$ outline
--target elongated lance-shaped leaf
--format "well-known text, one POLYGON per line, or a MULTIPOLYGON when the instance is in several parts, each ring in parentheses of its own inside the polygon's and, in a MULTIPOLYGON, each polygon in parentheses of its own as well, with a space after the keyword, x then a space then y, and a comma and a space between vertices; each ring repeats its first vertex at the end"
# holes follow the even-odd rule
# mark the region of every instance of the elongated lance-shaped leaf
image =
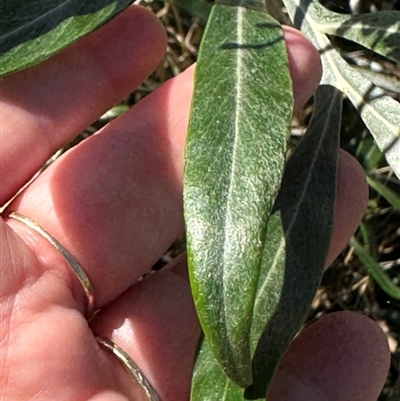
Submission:
POLYGON ((265 393, 274 375, 276 367, 293 338, 305 320, 323 274, 332 234, 336 191, 337 159, 342 109, 342 92, 329 85, 322 85, 317 90, 315 107, 312 120, 305 136, 288 162, 279 195, 274 208, 280 209, 286 242, 286 251, 283 284, 279 292, 279 302, 271 316, 269 304, 275 300, 271 295, 275 283, 269 281, 274 271, 269 272, 260 285, 260 289, 257 295, 255 306, 260 314, 269 316, 265 327, 258 327, 254 322, 252 336, 259 339, 259 332, 264 329, 257 345, 253 361, 253 370, 254 384, 246 390, 246 395, 252 399, 260 397, 265 393))
POLYGON ((345 38, 361 45, 383 56, 400 63, 400 11, 384 11, 372 13, 356 15, 335 13, 327 9, 317 1, 312 1, 307 10, 307 15, 308 19, 312 20, 316 29, 321 33, 339 36, 345 38))
POLYGON ((334 31, 326 33, 342 37, 352 41, 372 50, 377 53, 394 61, 400 63, 400 11, 383 11, 374 13, 358 15, 354 16, 334 31))
MULTIPOLYGON (((337 51, 333 49, 326 35, 319 33, 318 29, 304 4, 304 0, 283 0, 290 16, 298 28, 302 30, 320 52, 323 65, 323 75, 321 83, 333 85, 345 93, 359 111, 362 118, 388 162, 398 177, 400 177, 400 104, 354 69, 345 62, 337 51)), ((311 1, 307 0, 308 7, 311 1)))
POLYGON ((367 177, 367 181, 369 186, 374 189, 377 193, 383 197, 398 211, 400 211, 400 194, 389 188, 387 184, 380 181, 375 177, 372 175, 368 176, 367 177))
POLYGON ((350 242, 357 256, 363 264, 367 271, 369 276, 377 283, 385 293, 394 299, 400 300, 400 289, 383 270, 381 266, 377 263, 366 249, 353 237, 350 242))
POLYGON ((43 61, 85 35, 99 27, 126 8, 134 0, 49 0, 45 1, 37 0, 28 1, 24 0, 1 0, 0 25, 0 76, 5 75, 26 68, 43 61))
POLYGON ((213 352, 226 374, 242 387, 251 384, 250 327, 268 219, 282 178, 286 145, 292 113, 293 98, 285 44, 280 25, 267 14, 263 0, 235 1, 222 0, 213 6, 202 43, 195 75, 195 89, 187 143, 184 191, 184 205, 187 230, 188 258, 192 290, 197 310, 203 330, 213 352))
POLYGON ((383 72, 379 64, 374 61, 370 62, 365 58, 360 58, 354 59, 350 59, 350 63, 352 68, 359 72, 366 78, 371 82, 391 95, 400 94, 400 81, 398 77, 390 73, 383 72))
POLYGON ((281 209, 272 215, 269 221, 253 315, 251 338, 252 354, 255 350, 254 365, 254 385, 244 393, 242 389, 226 377, 218 365, 206 341, 203 342, 195 368, 192 386, 192 401, 243 401, 249 399, 265 400, 265 395, 278 364, 288 345, 299 329, 306 316, 323 272, 332 232, 336 184, 336 172, 342 98, 340 92, 331 87, 321 86, 317 93, 317 103, 311 123, 306 135, 299 144, 287 165, 276 207, 281 209))

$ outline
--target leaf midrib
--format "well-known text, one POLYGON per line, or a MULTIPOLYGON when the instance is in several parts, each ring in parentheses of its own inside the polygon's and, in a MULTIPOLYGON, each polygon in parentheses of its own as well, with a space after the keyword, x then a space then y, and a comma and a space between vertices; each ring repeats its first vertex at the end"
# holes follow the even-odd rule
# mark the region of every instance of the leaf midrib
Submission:
MULTIPOLYGON (((230 173, 228 181, 229 185, 224 223, 223 264, 224 268, 227 263, 226 259, 227 255, 226 249, 229 242, 227 226, 229 226, 232 220, 230 214, 233 191, 233 184, 236 167, 237 157, 236 157, 239 144, 240 122, 240 112, 242 108, 241 104, 242 96, 242 90, 241 86, 242 82, 243 57, 240 49, 236 49, 236 66, 235 75, 236 79, 235 92, 235 102, 234 111, 235 115, 234 130, 234 140, 232 148, 232 160, 230 168, 230 173)), ((246 10, 242 7, 238 7, 238 20, 236 34, 237 43, 242 43, 243 39, 243 15, 246 10)), ((225 284, 226 280, 224 278, 223 283, 224 307, 225 316, 227 316, 229 312, 227 309, 226 296, 226 288, 225 284)), ((225 268, 222 273, 225 274, 225 268)))

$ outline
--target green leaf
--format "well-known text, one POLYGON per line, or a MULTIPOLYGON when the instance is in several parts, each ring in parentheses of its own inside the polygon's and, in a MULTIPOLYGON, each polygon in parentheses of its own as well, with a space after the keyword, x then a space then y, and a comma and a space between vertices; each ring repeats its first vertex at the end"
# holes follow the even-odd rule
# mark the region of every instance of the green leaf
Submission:
POLYGON ((383 154, 374 140, 372 136, 363 138, 359 143, 355 152, 355 156, 362 165, 365 171, 368 173, 378 168, 381 162, 384 158, 383 154))
POLYGON ((253 365, 255 384, 244 392, 223 373, 211 351, 207 341, 203 341, 193 376, 191 401, 242 401, 246 399, 265 400, 265 395, 278 365, 291 340, 298 331, 307 314, 323 272, 330 241, 333 223, 336 186, 336 172, 342 98, 340 92, 330 87, 322 86, 317 93, 317 105, 308 131, 288 162, 276 206, 279 210, 270 217, 268 224, 267 240, 265 244, 252 322, 251 341, 252 352, 256 351, 253 365))
POLYGON ((400 94, 400 81, 395 75, 387 73, 380 71, 374 71, 373 68, 380 65, 374 62, 370 62, 365 59, 360 58, 359 60, 352 59, 351 67, 358 71, 362 74, 371 82, 388 93, 389 94, 400 94), (353 63, 354 60, 357 64, 353 63))
POLYGON ((400 288, 393 283, 387 274, 386 275, 381 266, 375 261, 366 249, 353 237, 349 244, 354 248, 354 250, 357 256, 363 264, 367 271, 369 276, 390 296, 394 299, 400 300, 400 288))
POLYGON ((233 1, 218 1, 212 10, 202 43, 195 75, 195 90, 187 143, 184 191, 184 205, 187 230, 188 258, 192 291, 200 321, 211 348, 225 372, 242 387, 251 384, 250 328, 268 219, 282 178, 286 147, 293 106, 293 98, 285 44, 281 27, 266 12, 263 0, 233 1))
POLYGON ((367 176, 367 181, 370 187, 374 189, 374 190, 388 201, 393 207, 399 211, 400 211, 400 195, 389 188, 386 185, 379 181, 375 178, 371 176, 367 176))
POLYGON ((72 43, 96 29, 126 8, 134 0, 33 0, 28 2, 24 0, 2 0, 0 16, 0 76, 5 75, 26 68, 43 61, 72 43))
POLYGON ((362 118, 396 175, 400 178, 400 104, 354 69, 347 64, 336 50, 332 46, 326 35, 320 33, 307 8, 303 8, 303 0, 283 0, 290 16, 295 22, 297 27, 303 31, 320 52, 324 71, 321 83, 333 85, 345 93, 359 111, 362 118))
POLYGON ((207 21, 211 8, 211 4, 205 0, 165 0, 163 1, 173 3, 190 13, 193 17, 194 16, 198 17, 204 21, 207 21))
MULTIPOLYGON (((203 339, 197 359, 192 381, 191 401, 244 401, 243 389, 228 378, 221 369, 211 350, 207 341, 203 339)), ((263 397, 261 401, 265 401, 265 397, 263 397)))
POLYGON ((274 272, 271 268, 260 285, 256 300, 252 338, 258 338, 260 330, 264 329, 256 348, 253 363, 254 384, 246 390, 246 395, 252 399, 258 398, 265 394, 268 386, 271 382, 277 366, 285 351, 305 320, 323 274, 331 239, 334 217, 336 186, 337 158, 342 107, 342 93, 331 86, 323 85, 317 90, 315 110, 305 138, 301 141, 287 164, 280 192, 274 208, 280 209, 286 242, 286 252, 282 286, 270 279, 274 272), (272 316, 270 304, 274 303, 279 301, 272 316), (263 315, 268 317, 266 327, 261 326, 263 315))
POLYGON ((345 38, 361 45, 375 52, 396 62, 400 62, 400 11, 384 11, 357 15, 341 14, 333 12, 324 7, 317 1, 313 1, 309 6, 307 13, 317 30, 321 33, 339 36, 345 38))
POLYGON ((375 52, 396 62, 400 63, 400 11, 395 11, 391 10, 359 15, 354 16, 344 23, 337 29, 333 32, 325 32, 340 36, 359 44, 375 52))

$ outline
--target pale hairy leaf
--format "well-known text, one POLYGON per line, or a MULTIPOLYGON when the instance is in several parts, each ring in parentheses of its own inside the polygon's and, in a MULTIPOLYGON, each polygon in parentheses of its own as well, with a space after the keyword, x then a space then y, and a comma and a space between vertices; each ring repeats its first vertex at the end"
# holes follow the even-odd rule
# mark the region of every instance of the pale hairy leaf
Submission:
POLYGON ((286 245, 284 268, 274 263, 266 275, 261 278, 255 306, 252 336, 254 340, 260 338, 257 344, 253 361, 253 372, 254 384, 246 390, 246 395, 252 399, 261 397, 266 391, 273 378, 277 366, 285 351, 305 320, 324 271, 326 258, 331 239, 333 225, 336 188, 337 158, 342 107, 342 93, 330 85, 321 85, 317 91, 315 108, 311 122, 306 134, 287 163, 281 189, 275 206, 281 213, 286 245), (282 286, 270 278, 279 277, 273 270, 281 269, 282 286), (265 327, 258 325, 264 315, 268 317, 265 327), (272 309, 270 303, 277 305, 272 309))
POLYGON ((134 0, 34 0, 30 1, 18 0, 2 0, 0 8, 0 76, 5 75, 26 68, 43 61, 72 43, 96 29, 126 8, 134 0))
POLYGON ((357 15, 345 14, 341 14, 330 11, 318 2, 314 0, 309 5, 307 11, 307 19, 312 20, 312 24, 318 32, 342 37, 359 44, 375 52, 396 62, 400 62, 400 11, 383 11, 357 15))
POLYGON ((378 88, 363 75, 347 64, 340 55, 332 46, 326 35, 320 33, 309 13, 310 1, 306 3, 302 0, 283 0, 291 18, 295 21, 298 28, 302 30, 320 51, 324 70, 322 83, 331 84, 345 93, 359 111, 362 118, 395 173, 400 177, 400 104, 382 90, 378 88))
POLYGON ((282 179, 287 141, 293 106, 293 96, 285 43, 280 25, 267 14, 263 0, 218 0, 211 12, 200 51, 195 76, 195 89, 187 143, 184 188, 184 205, 187 230, 188 258, 192 291, 201 324, 210 347, 225 372, 243 388, 252 382, 251 371, 250 335, 253 309, 269 216, 282 179))

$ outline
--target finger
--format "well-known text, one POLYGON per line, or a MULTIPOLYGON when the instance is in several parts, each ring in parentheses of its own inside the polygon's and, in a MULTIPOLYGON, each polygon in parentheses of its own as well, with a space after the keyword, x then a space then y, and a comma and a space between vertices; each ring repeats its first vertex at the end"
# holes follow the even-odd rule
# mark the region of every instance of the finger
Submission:
POLYGON ((0 337, 1 346, 0 359, 1 373, 0 378, 1 400, 31 400, 40 398, 40 400, 76 401, 101 400, 108 401, 127 400, 134 386, 131 380, 120 372, 121 368, 110 372, 108 356, 100 350, 84 316, 76 311, 76 303, 64 281, 58 276, 42 269, 40 262, 18 236, 0 219, 0 264, 6 271, 2 271, 0 283, 1 302, 0 337))
POLYGON ((21 188, 52 154, 70 140, 112 106, 125 97, 150 74, 164 55, 166 43, 164 30, 156 17, 143 8, 135 6, 128 9, 110 23, 43 63, 32 68, 3 78, 1 84, 0 112, 2 116, 0 182, 0 205, 2 205, 21 188))
MULTIPOLYGON (((152 275, 130 289, 117 300, 97 315, 91 326, 94 332, 113 341, 126 351, 139 367, 156 391, 161 400, 185 401, 189 399, 191 381, 197 346, 201 331, 194 307, 189 285, 186 262, 186 255, 182 255, 170 265, 158 273, 152 275)), ((111 369, 120 362, 113 360, 111 369)), ((131 399, 136 399, 134 393, 131 399)))
POLYGON ((287 51, 293 84, 293 88, 295 103, 295 110, 300 110, 315 91, 320 81, 322 74, 322 68, 320 56, 310 41, 307 40, 303 34, 294 28, 285 26, 284 31, 285 40, 287 44, 287 51))
POLYGON ((363 315, 351 312, 341 312, 330 314, 320 319, 297 337, 289 348, 278 369, 277 373, 270 390, 268 401, 296 401, 300 400, 315 401, 351 401, 355 400, 376 401, 384 385, 390 364, 390 353, 386 337, 377 324, 363 315))
MULTIPOLYGON (((139 366, 152 385, 163 400, 187 400, 189 396, 193 363, 200 331, 191 298, 184 259, 182 257, 174 266, 152 276, 126 292, 120 299, 109 306, 98 315, 92 325, 93 331, 111 339, 125 350, 139 366)), ((290 347, 280 366, 270 392, 270 401, 288 401, 295 400, 321 401, 334 400, 348 401, 358 398, 364 401, 376 401, 384 383, 389 368, 390 354, 385 335, 373 321, 356 313, 344 312, 332 314, 323 318, 301 334, 290 347)), ((111 364, 118 364, 117 360, 111 364)))
POLYGON ((333 233, 333 237, 328 254, 327 259, 326 266, 329 266, 344 248, 357 229, 367 208, 369 193, 364 171, 359 162, 346 152, 341 150, 339 153, 338 168, 336 206, 335 219, 333 233))
MULTIPOLYGON (((193 85, 193 69, 190 69, 146 98, 127 113, 103 129, 101 133, 91 137, 66 154, 27 189, 10 208, 28 216, 43 226, 69 250, 83 267, 93 283, 96 292, 97 306, 103 306, 130 286, 155 263, 170 245, 183 232, 182 193, 184 150, 193 85)), ((313 61, 316 50, 310 45, 303 45, 302 58, 313 61)), ((26 239, 38 254, 42 253, 43 241, 36 237, 26 239)), ((296 67, 293 80, 295 85, 302 85, 305 80, 295 74, 309 74, 305 69, 296 67)), ((289 55, 293 46, 298 46, 301 36, 292 34, 288 39, 289 55)), ((311 87, 301 86, 310 96, 318 83, 316 79, 311 87)), ((44 262, 50 267, 54 265, 51 251, 44 262)), ((293 62, 306 63, 298 57, 293 62)), ((10 222, 17 230, 18 222, 10 222)), ((25 229, 20 235, 26 235, 25 229)))

